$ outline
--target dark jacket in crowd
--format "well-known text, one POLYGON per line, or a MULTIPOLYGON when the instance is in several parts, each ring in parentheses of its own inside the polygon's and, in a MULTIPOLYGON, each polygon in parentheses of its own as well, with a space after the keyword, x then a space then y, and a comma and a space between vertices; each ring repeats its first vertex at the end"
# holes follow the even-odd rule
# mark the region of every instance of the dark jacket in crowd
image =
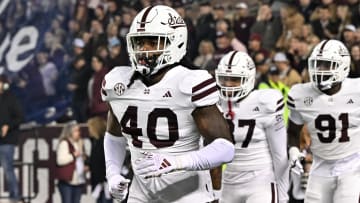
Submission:
POLYGON ((106 178, 105 176, 106 172, 105 162, 104 149, 103 142, 104 144, 104 137, 102 137, 97 140, 93 139, 92 140, 92 144, 90 157, 89 164, 91 176, 91 185, 93 190, 95 188, 97 184, 105 182, 106 178))
POLYGON ((17 144, 17 137, 16 133, 20 125, 24 118, 23 114, 22 109, 19 102, 15 96, 6 90, 3 94, 0 94, 0 133, 1 135, 1 127, 6 124, 9 125, 9 130, 7 134, 4 138, 0 136, 0 144, 17 144))

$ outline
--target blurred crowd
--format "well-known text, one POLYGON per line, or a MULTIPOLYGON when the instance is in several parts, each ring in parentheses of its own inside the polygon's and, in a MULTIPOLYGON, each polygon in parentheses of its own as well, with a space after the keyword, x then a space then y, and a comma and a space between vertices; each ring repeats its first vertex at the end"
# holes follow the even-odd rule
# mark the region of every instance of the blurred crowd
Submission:
POLYGON ((107 107, 101 100, 100 92, 102 79, 106 73, 116 66, 130 66, 127 50, 126 36, 133 18, 139 10, 150 5, 165 4, 175 8, 183 17, 188 27, 189 37, 187 56, 200 68, 213 72, 221 57, 230 50, 247 51, 255 61, 257 70, 257 85, 273 87, 275 83, 281 83, 283 92, 296 83, 309 81, 307 70, 307 57, 315 44, 324 39, 341 39, 351 52, 352 62, 350 77, 358 77, 360 73, 360 0, 275 0, 251 1, 247 0, 237 1, 198 1, 184 0, 180 1, 170 0, 70 0, 62 1, 16 0, 5 12, 15 14, 0 24, 1 29, 10 33, 35 18, 41 32, 44 43, 36 48, 36 55, 29 64, 15 76, 11 78, 17 93, 23 102, 28 120, 35 119, 40 107, 48 107, 45 113, 53 116, 57 107, 68 107, 53 118, 58 122, 74 119, 81 123, 94 116, 106 117, 107 107), (41 82, 42 90, 30 88, 41 82), (45 19, 42 14, 56 9, 56 14, 47 13, 45 19), (50 23, 50 29, 43 25, 50 23), (46 97, 46 101, 38 99, 46 97), (30 96, 24 92, 31 92, 30 96))

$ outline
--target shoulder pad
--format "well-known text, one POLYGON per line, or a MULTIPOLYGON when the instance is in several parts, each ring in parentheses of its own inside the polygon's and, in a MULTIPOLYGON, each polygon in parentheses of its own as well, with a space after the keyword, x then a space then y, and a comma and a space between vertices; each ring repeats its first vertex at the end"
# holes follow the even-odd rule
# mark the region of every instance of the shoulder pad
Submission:
POLYGON ((214 78, 205 70, 191 70, 187 69, 188 72, 181 83, 179 88, 182 93, 187 95, 191 95, 191 102, 196 106, 205 106, 212 105, 217 103, 219 99, 219 95, 217 89, 216 83, 214 78))
POLYGON ((279 112, 283 112, 284 106, 285 106, 283 98, 283 96, 280 91, 279 91, 275 89, 262 89, 257 91, 259 91, 259 102, 260 104, 266 112, 271 113, 279 112))
POLYGON ((289 109, 295 109, 296 106, 295 105, 296 101, 298 101, 304 93, 303 94, 304 90, 306 92, 310 89, 307 89, 312 87, 312 84, 310 83, 299 83, 301 84, 296 84, 291 87, 288 93, 288 96, 287 105, 289 109))
POLYGON ((110 101, 117 98, 123 94, 126 90, 129 83, 131 77, 134 72, 132 68, 133 67, 125 66, 117 66, 119 67, 114 67, 110 72, 106 74, 103 80, 102 85, 101 93, 103 102, 104 101, 110 101))

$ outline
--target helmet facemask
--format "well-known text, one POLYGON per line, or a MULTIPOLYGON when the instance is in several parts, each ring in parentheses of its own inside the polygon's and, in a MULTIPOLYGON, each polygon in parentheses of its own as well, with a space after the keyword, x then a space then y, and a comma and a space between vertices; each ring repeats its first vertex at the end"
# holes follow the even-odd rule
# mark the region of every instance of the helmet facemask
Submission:
POLYGON ((254 83, 254 78, 249 74, 243 73, 245 74, 234 74, 222 73, 221 71, 217 70, 216 71, 216 79, 217 83, 220 88, 220 97, 225 100, 232 101, 237 101, 242 98, 243 98, 248 95, 251 90, 253 89, 254 83))
POLYGON ((166 65, 168 56, 171 54, 168 48, 171 43, 167 35, 162 34, 154 35, 155 34, 149 35, 145 35, 128 35, 127 38, 129 46, 129 54, 132 62, 138 72, 145 76, 151 75, 157 73, 160 68, 166 65), (148 48, 144 49, 144 44, 148 48))
POLYGON ((341 72, 339 69, 340 65, 338 61, 322 59, 313 59, 309 60, 309 68, 310 80, 321 90, 327 90, 332 88, 335 84, 339 83, 343 80, 341 76, 341 72))

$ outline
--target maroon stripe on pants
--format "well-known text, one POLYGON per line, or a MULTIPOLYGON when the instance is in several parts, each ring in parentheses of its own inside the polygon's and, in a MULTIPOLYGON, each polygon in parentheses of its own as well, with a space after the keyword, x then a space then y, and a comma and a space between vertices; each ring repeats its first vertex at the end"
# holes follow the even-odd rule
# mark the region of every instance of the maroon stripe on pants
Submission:
POLYGON ((271 183, 271 190, 272 198, 271 203, 276 203, 276 198, 277 200, 275 193, 275 187, 276 187, 274 183, 271 183))

